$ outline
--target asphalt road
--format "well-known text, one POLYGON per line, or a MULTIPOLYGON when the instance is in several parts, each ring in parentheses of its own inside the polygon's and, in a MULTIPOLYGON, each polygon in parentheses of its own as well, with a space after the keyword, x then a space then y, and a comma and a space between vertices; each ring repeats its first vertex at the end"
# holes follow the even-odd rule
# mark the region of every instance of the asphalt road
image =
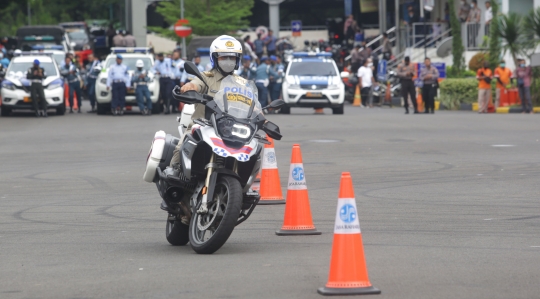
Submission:
POLYGON ((275 144, 282 185, 286 183, 292 144, 301 143, 314 222, 321 236, 277 237, 274 232, 282 225, 284 205, 257 207, 250 219, 236 229, 224 247, 213 255, 196 255, 189 246, 173 248, 165 239, 165 213, 159 209, 160 199, 155 186, 142 181, 145 160, 154 132, 161 129, 174 134, 176 125, 174 116, 143 117, 135 114, 119 117, 76 114, 39 120, 26 113, 0 119, 0 298, 321 298, 316 292, 327 280, 340 173, 349 170, 353 176, 370 282, 383 291, 377 298, 540 298, 540 148, 539 115, 480 115, 470 112, 439 112, 434 115, 404 115, 402 109, 361 109, 348 106, 343 116, 313 115, 311 110, 294 110, 292 115, 274 115, 269 117, 279 125, 285 138, 275 144))

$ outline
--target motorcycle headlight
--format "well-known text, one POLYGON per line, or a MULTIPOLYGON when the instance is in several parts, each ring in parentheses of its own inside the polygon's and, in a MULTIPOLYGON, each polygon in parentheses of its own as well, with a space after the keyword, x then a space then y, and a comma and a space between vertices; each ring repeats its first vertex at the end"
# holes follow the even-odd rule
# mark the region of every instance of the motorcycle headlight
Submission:
POLYGON ((107 83, 107 79, 106 78, 102 78, 101 80, 100 78, 100 83, 106 85, 107 83))
POLYGON ((10 90, 15 90, 15 86, 12 82, 8 80, 4 80, 2 83, 1 88, 4 88, 10 90))
POLYGON ((232 135, 236 136, 240 138, 245 139, 249 138, 251 134, 251 129, 247 126, 238 124, 234 124, 232 127, 232 135))
POLYGON ((251 135, 251 130, 248 126, 236 123, 231 119, 224 119, 219 122, 218 126, 218 130, 220 135, 225 138, 229 138, 235 136, 242 139, 248 139, 251 135))

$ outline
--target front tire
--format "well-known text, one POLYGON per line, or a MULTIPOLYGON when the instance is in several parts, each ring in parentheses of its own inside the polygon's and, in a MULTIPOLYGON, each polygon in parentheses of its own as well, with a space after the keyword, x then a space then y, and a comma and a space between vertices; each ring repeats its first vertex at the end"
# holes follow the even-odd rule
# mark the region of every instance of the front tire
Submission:
POLYGON ((216 183, 213 199, 208 199, 208 213, 204 214, 198 214, 195 210, 192 216, 189 229, 189 239, 192 249, 199 254, 212 254, 224 245, 231 234, 235 227, 239 216, 242 203, 242 189, 238 180, 235 178, 227 176, 220 176, 216 183), (205 230, 201 230, 200 227, 204 228, 208 226, 205 230))
POLYGON ((0 114, 5 117, 5 116, 9 116, 11 112, 11 109, 4 106, 1 106, 0 109, 1 113, 0 114))
POLYGON ((171 220, 167 219, 166 230, 166 236, 167 240, 171 245, 176 246, 181 246, 186 245, 189 241, 189 226, 184 224, 179 220, 171 220))
POLYGON ((280 110, 280 114, 290 114, 290 107, 286 105, 285 105, 281 107, 280 110))
POLYGON ((341 106, 336 108, 332 108, 333 114, 337 115, 341 115, 344 114, 344 104, 341 104, 341 106))

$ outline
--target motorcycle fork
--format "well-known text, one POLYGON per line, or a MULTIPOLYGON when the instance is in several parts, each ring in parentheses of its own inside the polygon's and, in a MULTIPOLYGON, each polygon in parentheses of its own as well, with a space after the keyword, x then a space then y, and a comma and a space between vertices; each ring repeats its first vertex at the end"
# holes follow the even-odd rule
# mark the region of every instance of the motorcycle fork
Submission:
POLYGON ((200 214, 204 214, 208 212, 207 204, 208 200, 208 193, 211 181, 211 177, 213 172, 214 165, 215 155, 213 152, 210 158, 210 162, 206 165, 207 171, 207 175, 205 180, 205 184, 202 190, 202 194, 203 194, 201 205, 197 212, 198 213, 200 214))

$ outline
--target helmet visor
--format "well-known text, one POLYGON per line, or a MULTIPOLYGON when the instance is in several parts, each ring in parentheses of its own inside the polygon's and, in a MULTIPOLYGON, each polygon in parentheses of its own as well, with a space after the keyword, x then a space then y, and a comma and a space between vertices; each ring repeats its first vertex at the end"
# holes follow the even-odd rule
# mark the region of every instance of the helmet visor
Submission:
POLYGON ((218 57, 231 56, 235 57, 238 56, 238 53, 228 52, 217 52, 217 55, 218 57))

